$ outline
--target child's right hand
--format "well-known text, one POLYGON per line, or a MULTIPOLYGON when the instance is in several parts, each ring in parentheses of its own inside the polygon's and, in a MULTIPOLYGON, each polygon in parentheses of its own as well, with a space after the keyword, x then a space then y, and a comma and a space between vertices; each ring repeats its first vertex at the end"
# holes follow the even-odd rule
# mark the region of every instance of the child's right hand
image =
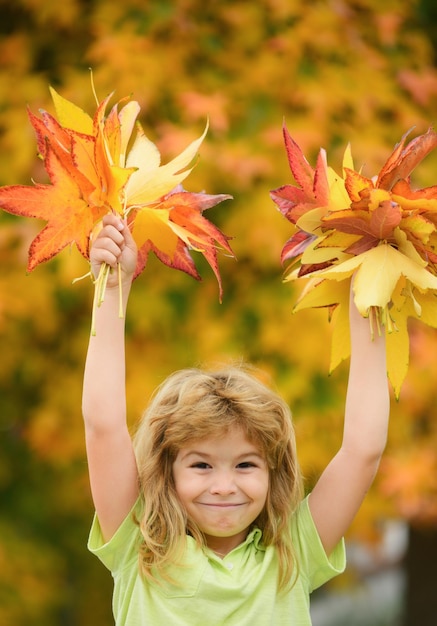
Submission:
MULTIPOLYGON (((121 264, 122 278, 122 282, 130 284, 136 267, 137 259, 137 247, 127 224, 117 215, 110 213, 103 217, 101 229, 91 246, 90 255, 91 268, 94 278, 98 277, 101 265, 105 263, 115 270, 118 264, 121 264)), ((108 276, 107 288, 118 286, 118 277, 117 272, 111 271, 108 276)))

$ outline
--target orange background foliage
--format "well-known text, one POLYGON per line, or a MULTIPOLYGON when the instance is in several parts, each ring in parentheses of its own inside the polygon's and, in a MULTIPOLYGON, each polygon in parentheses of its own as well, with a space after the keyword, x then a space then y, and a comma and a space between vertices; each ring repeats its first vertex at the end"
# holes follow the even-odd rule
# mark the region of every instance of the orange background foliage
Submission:
MULTIPOLYGON (((291 286, 281 284, 280 252, 291 228, 272 203, 267 192, 291 180, 281 136, 282 121, 312 160, 321 146, 327 149, 332 166, 339 168, 344 147, 351 141, 355 161, 370 176, 377 172, 402 134, 413 125, 420 134, 434 123, 437 100, 437 80, 432 1, 318 0, 216 0, 123 0, 63 0, 62 11, 56 0, 18 0, 0 3, 0 185, 47 180, 36 154, 36 143, 25 110, 52 109, 48 85, 92 114, 96 110, 90 80, 91 67, 99 99, 115 89, 117 99, 130 94, 142 104, 142 124, 167 161, 201 133, 208 116, 211 128, 201 150, 201 159, 186 185, 187 190, 234 194, 235 199, 209 211, 207 216, 232 237, 238 262, 221 257, 225 301, 219 305, 217 285, 210 269, 200 258, 201 284, 152 260, 135 285, 128 318, 128 409, 133 425, 156 385, 172 370, 190 365, 244 359, 260 367, 292 406, 296 421, 300 456, 309 487, 340 442, 347 367, 341 367, 328 378, 330 328, 324 312, 312 311, 291 315, 296 296, 291 286)), ((27 246, 43 224, 0 213, 0 448, 0 624, 101 626, 110 623, 110 576, 84 548, 93 511, 88 488, 80 405, 82 371, 90 323, 92 284, 71 282, 88 270, 79 253, 67 251, 26 277, 27 246)), ((403 516, 412 523, 426 524, 437 519, 437 419, 434 399, 436 332, 416 324, 412 329, 411 367, 398 404, 394 403, 389 447, 378 479, 351 534, 375 539, 381 518, 403 516)), ((436 160, 429 156, 418 172, 417 186, 435 184, 436 160)))

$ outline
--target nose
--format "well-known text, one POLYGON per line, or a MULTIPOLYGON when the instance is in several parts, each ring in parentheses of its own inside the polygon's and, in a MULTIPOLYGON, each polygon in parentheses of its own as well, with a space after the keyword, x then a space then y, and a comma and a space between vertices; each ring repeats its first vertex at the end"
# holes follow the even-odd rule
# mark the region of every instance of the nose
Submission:
POLYGON ((218 471, 215 472, 211 482, 210 489, 210 493, 216 495, 227 495, 235 493, 237 488, 236 487, 233 474, 229 471, 218 471))

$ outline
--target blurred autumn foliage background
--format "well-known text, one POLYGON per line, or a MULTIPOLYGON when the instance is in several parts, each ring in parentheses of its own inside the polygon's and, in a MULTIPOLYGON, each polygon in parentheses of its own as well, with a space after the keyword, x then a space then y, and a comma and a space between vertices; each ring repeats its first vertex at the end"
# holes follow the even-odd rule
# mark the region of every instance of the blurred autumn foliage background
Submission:
MULTIPOLYGON (((210 130, 200 152, 202 158, 185 184, 186 190, 233 194, 235 199, 208 211, 205 215, 231 236, 238 261, 220 258, 225 294, 219 305, 217 284, 207 264, 195 257, 203 278, 201 283, 152 259, 135 285, 128 318, 128 411, 134 424, 156 385, 172 370, 190 365, 245 359, 260 367, 290 403, 296 419, 301 463, 310 486, 340 442, 347 363, 328 377, 330 329, 325 312, 312 311, 291 315, 296 293, 281 282, 280 251, 292 229, 270 201, 269 190, 291 181, 281 135, 282 120, 313 163, 320 146, 327 149, 330 164, 339 169, 346 144, 350 141, 356 165, 363 165, 366 176, 376 174, 400 136, 412 126, 420 134, 435 122, 437 107, 437 10, 433 0, 208 0, 62 0, 2 0, 0 18, 0 185, 46 181, 25 109, 53 111, 48 85, 92 114, 96 111, 89 72, 91 67, 99 100, 114 89, 116 100, 131 94, 142 106, 141 124, 167 161, 201 133, 209 116, 210 130)), ((27 248, 43 224, 0 213, 0 519, 0 623, 9 626, 102 626, 112 623, 110 605, 111 579, 101 565, 87 553, 85 545, 93 511, 89 494, 80 405, 82 372, 90 323, 92 285, 88 280, 71 285, 88 267, 76 250, 66 252, 26 276, 27 248)), ((398 403, 394 402, 388 450, 375 486, 349 536, 377 547, 384 520, 404 519, 409 527, 405 624, 435 624, 435 615, 436 589, 437 519, 437 410, 435 401, 437 334, 418 323, 411 328, 411 366, 398 403)), ((413 180, 418 187, 437 183, 437 161, 431 155, 418 169, 413 180)))

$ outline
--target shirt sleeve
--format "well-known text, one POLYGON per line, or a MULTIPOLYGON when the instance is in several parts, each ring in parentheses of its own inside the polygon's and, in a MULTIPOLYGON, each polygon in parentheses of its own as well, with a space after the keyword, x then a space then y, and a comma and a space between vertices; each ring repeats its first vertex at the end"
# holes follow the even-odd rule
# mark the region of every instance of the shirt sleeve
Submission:
POLYGON ((299 566, 299 572, 302 577, 306 579, 309 593, 344 571, 346 566, 346 557, 344 539, 340 541, 328 557, 324 549, 310 511, 307 497, 302 502, 294 518, 292 531, 293 541, 299 566))
POLYGON ((113 536, 108 542, 104 541, 99 521, 95 513, 90 532, 87 546, 89 551, 100 559, 100 560, 113 575, 131 563, 133 559, 137 559, 141 535, 139 527, 136 521, 140 516, 142 504, 139 498, 133 507, 113 536))

